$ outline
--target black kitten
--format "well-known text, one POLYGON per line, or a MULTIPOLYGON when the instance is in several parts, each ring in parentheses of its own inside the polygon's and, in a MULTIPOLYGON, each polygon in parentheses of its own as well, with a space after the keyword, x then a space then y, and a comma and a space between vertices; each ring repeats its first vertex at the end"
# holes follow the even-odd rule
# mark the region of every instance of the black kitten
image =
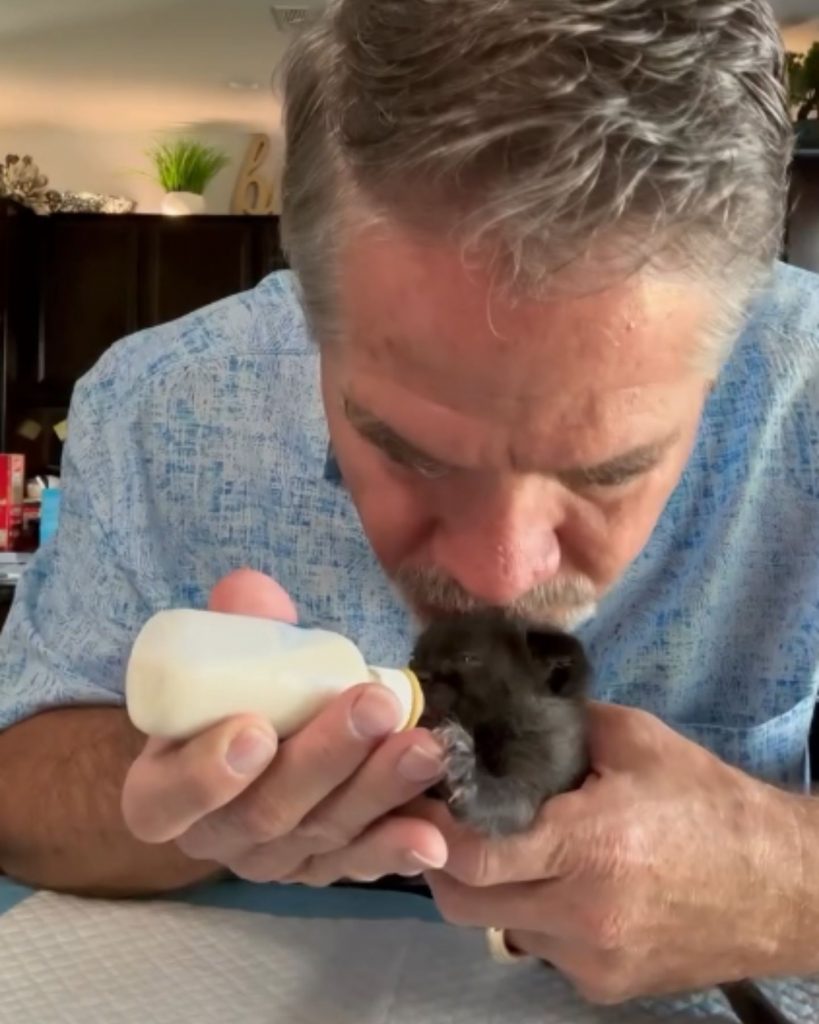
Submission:
MULTIPOLYGON (((447 778, 431 793, 447 800, 454 816, 487 834, 504 835, 527 830, 546 799, 580 786, 589 770, 586 734, 585 697, 591 670, 581 644, 572 636, 556 630, 532 630, 497 610, 453 616, 433 622, 418 640, 410 663, 424 690, 426 705, 420 724, 435 731, 444 741, 448 752, 447 778)), ((789 1024, 786 1018, 752 982, 746 980, 719 986, 742 1024, 789 1024)))
POLYGON ((455 615, 434 622, 419 638, 410 663, 424 690, 426 705, 420 725, 434 730, 445 741, 448 757, 446 780, 432 792, 446 799, 456 817, 489 834, 508 834, 528 829, 545 800, 580 785, 588 772, 584 700, 590 670, 581 645, 572 636, 555 630, 533 630, 497 611, 455 615))

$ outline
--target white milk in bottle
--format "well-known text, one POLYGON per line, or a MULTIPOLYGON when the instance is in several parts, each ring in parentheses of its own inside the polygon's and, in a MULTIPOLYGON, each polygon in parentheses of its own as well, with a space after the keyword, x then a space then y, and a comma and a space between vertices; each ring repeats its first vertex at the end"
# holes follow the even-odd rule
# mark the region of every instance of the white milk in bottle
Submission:
POLYGON ((184 740, 230 716, 247 713, 267 718, 282 739, 301 728, 334 696, 358 684, 372 682, 386 686, 396 695, 404 713, 398 732, 416 726, 423 709, 423 696, 418 680, 409 669, 369 667, 354 642, 336 633, 319 629, 307 629, 267 619, 194 609, 175 609, 158 612, 143 627, 132 648, 126 675, 126 705, 131 722, 143 733, 170 740, 184 740))

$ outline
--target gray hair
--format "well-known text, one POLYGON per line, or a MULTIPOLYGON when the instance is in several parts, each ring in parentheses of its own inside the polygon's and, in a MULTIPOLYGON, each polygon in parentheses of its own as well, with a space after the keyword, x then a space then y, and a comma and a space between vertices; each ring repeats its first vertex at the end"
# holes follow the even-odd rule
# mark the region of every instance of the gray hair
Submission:
POLYGON ((539 291, 551 288, 573 268, 593 269, 596 283, 604 267, 619 275, 637 271, 682 273, 713 286, 721 310, 719 331, 735 327, 752 292, 767 280, 781 244, 793 137, 784 82, 784 54, 777 24, 766 0, 331 0, 326 16, 296 40, 283 64, 286 152, 283 182, 282 240, 290 263, 298 276, 309 324, 320 341, 334 333, 335 287, 334 258, 351 224, 384 221, 440 237, 443 232, 460 244, 465 256, 492 268, 508 287, 539 291))

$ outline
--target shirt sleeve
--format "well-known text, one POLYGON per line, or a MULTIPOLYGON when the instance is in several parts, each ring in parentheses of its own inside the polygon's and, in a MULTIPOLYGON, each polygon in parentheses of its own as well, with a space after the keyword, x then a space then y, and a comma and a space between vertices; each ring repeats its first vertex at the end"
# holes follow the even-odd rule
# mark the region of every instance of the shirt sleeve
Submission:
POLYGON ((103 428, 94 411, 94 391, 81 383, 76 387, 69 414, 68 433, 61 468, 61 497, 57 532, 37 552, 19 583, 0 641, 0 730, 44 710, 71 705, 120 705, 124 703, 124 676, 130 649, 139 629, 153 611, 140 588, 137 572, 119 556, 111 525, 117 504, 112 482, 121 475, 111 472, 116 432, 103 428))

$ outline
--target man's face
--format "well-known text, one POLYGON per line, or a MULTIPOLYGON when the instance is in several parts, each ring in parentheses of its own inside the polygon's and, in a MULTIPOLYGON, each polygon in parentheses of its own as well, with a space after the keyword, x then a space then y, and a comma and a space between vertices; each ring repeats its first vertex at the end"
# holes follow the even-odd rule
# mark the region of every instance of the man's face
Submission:
POLYGON ((645 545, 690 455, 709 381, 692 367, 709 307, 694 286, 634 280, 596 294, 543 301, 502 298, 483 272, 465 269, 455 248, 382 233, 359 233, 342 253, 340 337, 322 348, 323 393, 334 452, 368 537, 379 560, 423 621, 441 612, 489 605, 509 607, 536 624, 571 626, 584 618, 645 545))

